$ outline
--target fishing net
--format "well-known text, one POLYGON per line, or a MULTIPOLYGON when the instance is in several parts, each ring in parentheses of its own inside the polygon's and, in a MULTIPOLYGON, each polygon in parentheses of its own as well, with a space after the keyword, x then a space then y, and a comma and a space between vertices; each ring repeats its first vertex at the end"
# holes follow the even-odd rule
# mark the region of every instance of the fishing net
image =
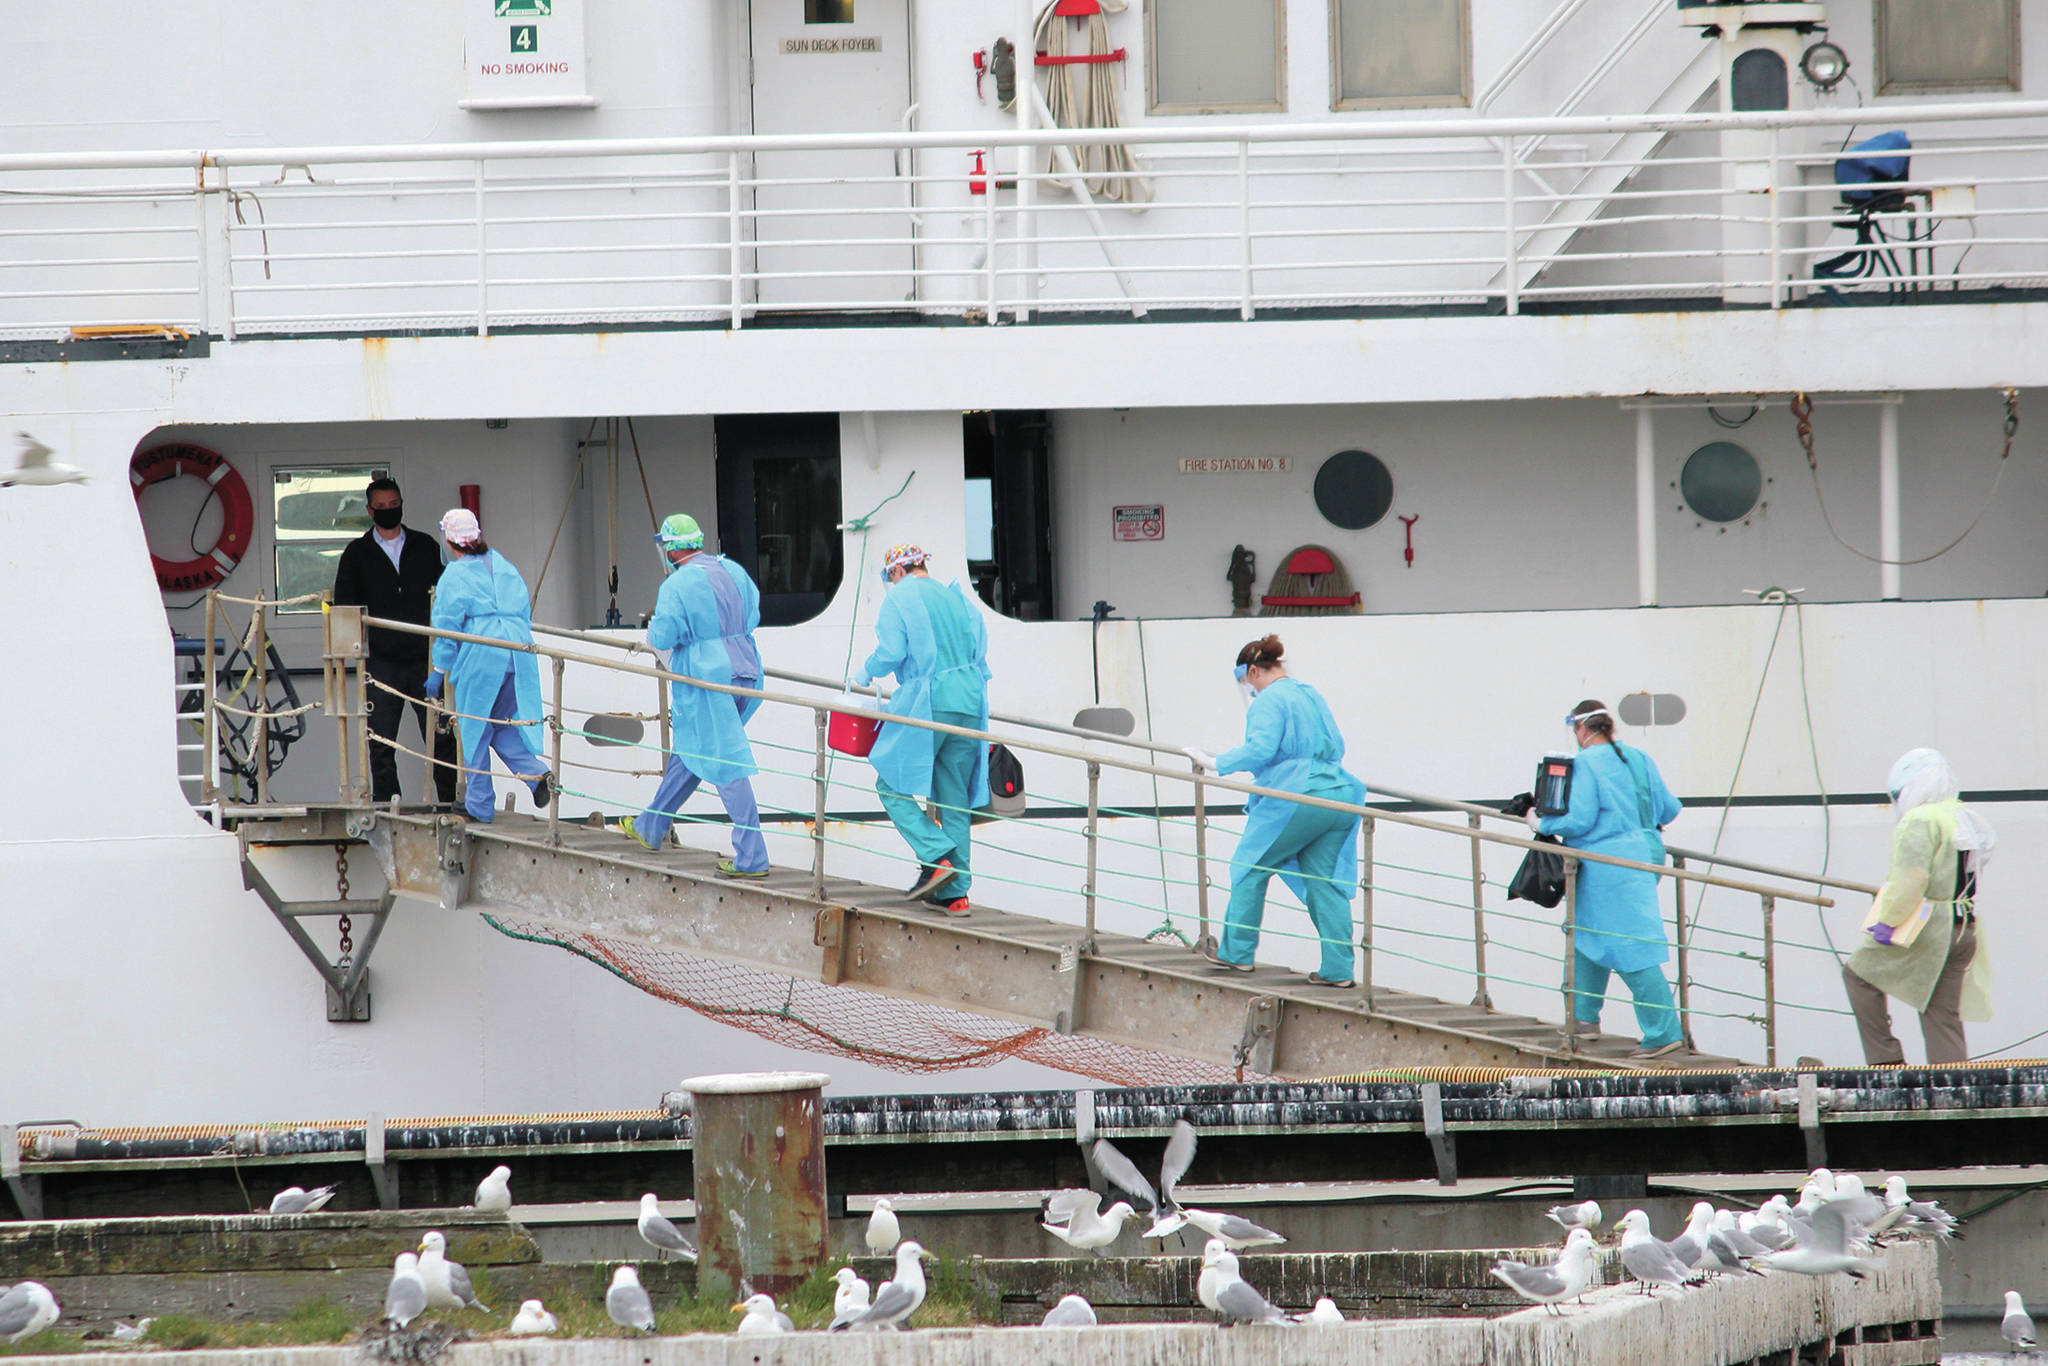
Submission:
POLYGON ((856 1060, 896 1072, 925 1075, 977 1068, 1014 1058, 1123 1086, 1222 1084, 1272 1079, 1253 1071, 975 1014, 929 1003, 906 1001, 853 987, 829 985, 623 939, 486 915, 484 920, 507 937, 562 948, 600 966, 656 998, 794 1049, 856 1060))

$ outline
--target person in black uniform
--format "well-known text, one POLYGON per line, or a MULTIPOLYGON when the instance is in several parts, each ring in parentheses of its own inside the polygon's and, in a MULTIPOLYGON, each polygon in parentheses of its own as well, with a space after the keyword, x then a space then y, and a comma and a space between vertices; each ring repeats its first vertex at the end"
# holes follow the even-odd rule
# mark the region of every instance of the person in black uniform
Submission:
MULTIPOLYGON (((403 526, 403 499, 397 482, 381 476, 368 483, 367 500, 375 526, 342 550, 332 594, 336 605, 361 605, 368 615, 428 625, 431 617, 431 592, 443 569, 436 537, 403 526)), ((394 747, 407 698, 411 700, 424 738, 432 728, 422 693, 429 666, 429 637, 372 627, 367 634, 368 668, 371 679, 403 694, 403 698, 373 686, 369 691, 369 725, 375 737, 368 748, 373 801, 381 803, 400 793, 394 747)), ((432 738, 434 786, 440 804, 453 804, 457 783, 457 750, 453 731, 444 731, 432 738)))

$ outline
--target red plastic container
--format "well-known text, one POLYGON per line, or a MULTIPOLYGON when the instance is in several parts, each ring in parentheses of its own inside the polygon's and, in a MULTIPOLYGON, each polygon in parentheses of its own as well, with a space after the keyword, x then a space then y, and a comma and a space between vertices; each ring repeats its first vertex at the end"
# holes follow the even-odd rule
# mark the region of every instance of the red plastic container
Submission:
POLYGON ((827 729, 827 744, 834 751, 856 757, 866 757, 873 750, 881 722, 876 719, 865 718, 833 710, 829 717, 827 729))

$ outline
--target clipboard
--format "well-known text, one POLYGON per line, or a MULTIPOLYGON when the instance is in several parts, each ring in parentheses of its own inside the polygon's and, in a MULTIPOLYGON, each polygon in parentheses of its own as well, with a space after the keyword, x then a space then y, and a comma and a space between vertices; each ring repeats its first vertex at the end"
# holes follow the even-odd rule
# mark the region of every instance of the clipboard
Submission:
MULTIPOLYGON (((1892 927, 1891 946, 1903 948, 1911 945, 1930 921, 1933 909, 1931 903, 1922 900, 1916 912, 1902 924, 1892 927)), ((1889 886, 1888 882, 1878 890, 1870 909, 1863 920, 1861 928, 1867 932, 1873 925, 1880 923, 1879 907, 1883 904, 1889 886)))

